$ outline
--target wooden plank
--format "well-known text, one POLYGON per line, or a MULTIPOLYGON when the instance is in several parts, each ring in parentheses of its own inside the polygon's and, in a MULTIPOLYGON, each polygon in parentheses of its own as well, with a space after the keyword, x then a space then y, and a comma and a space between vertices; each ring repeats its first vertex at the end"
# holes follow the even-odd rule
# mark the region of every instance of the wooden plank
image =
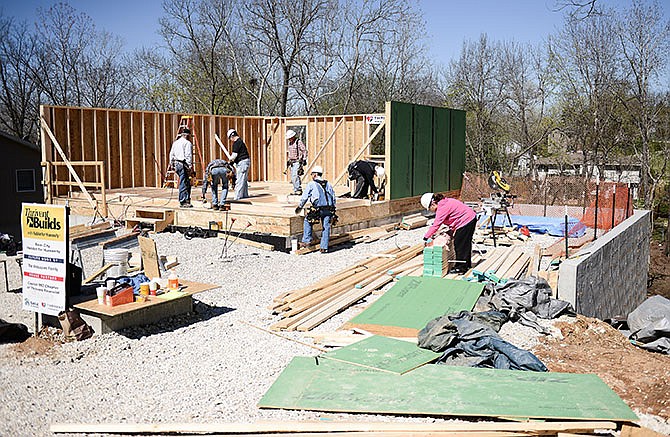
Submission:
POLYGON ((541 246, 536 244, 534 248, 533 256, 531 257, 528 275, 531 276, 537 276, 537 274, 541 260, 542 256, 542 252, 543 250, 541 246))
POLYGON ((83 281, 82 280, 82 285, 85 285, 91 282, 101 275, 114 266, 114 264, 106 264, 88 277, 83 281))
POLYGON ((156 244, 153 239, 141 236, 137 236, 141 251, 142 261, 144 272, 147 277, 152 278, 160 277, 159 258, 157 253, 156 244))
MULTIPOLYGON (((280 433, 293 436, 297 433, 304 436, 308 433, 318 433, 326 436, 339 435, 333 433, 347 433, 351 436, 360 435, 366 436, 370 433, 391 432, 396 436, 417 432, 424 433, 449 432, 463 432, 479 436, 486 432, 513 432, 518 436, 521 431, 539 434, 549 434, 561 431, 583 433, 592 432, 597 429, 608 430, 615 430, 618 424, 608 421, 535 422, 474 422, 470 421, 450 422, 373 422, 364 421, 350 422, 332 420, 325 421, 265 421, 254 423, 101 423, 55 423, 50 425, 50 431, 54 433, 124 434, 209 434, 226 435, 280 433)), ((624 425, 623 432, 632 426, 624 425)), ((634 434, 625 437, 636 437, 634 434)))
POLYGON ((334 137, 337 131, 342 124, 345 119, 346 118, 342 116, 331 132, 327 139, 323 143, 318 152, 313 157, 309 157, 309 162, 310 162, 309 166, 305 170, 305 175, 309 175, 312 168, 320 157, 326 147, 334 137))
POLYGON ((381 336, 373 335, 351 345, 320 355, 321 358, 334 360, 377 370, 401 375, 437 359, 441 354, 427 349, 419 348, 415 342, 409 342, 381 336))
POLYGON ((556 419, 607 420, 634 421, 638 419, 631 409, 599 378, 592 374, 572 374, 553 372, 524 372, 505 370, 435 365, 425 365, 403 375, 377 371, 330 360, 316 360, 312 357, 295 357, 257 404, 261 408, 299 409, 336 412, 353 412, 371 414, 397 414, 453 416, 505 417, 556 419))

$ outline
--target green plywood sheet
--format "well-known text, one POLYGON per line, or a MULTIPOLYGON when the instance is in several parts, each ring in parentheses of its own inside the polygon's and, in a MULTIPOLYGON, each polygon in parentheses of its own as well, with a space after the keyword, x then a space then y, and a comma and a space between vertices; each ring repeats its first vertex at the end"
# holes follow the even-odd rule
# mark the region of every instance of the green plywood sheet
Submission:
POLYGON ((352 319, 347 325, 348 327, 359 326, 376 333, 395 336, 408 335, 414 335, 434 318, 446 314, 472 309, 483 289, 483 284, 471 282, 429 277, 400 277, 397 283, 364 311, 352 319), (376 325, 381 329, 373 329, 376 325))
POLYGON ((412 140, 413 108, 410 104, 395 102, 391 102, 391 127, 390 161, 391 171, 389 172, 390 184, 390 199, 396 199, 407 197, 411 197, 412 179, 412 140))
POLYGON ((410 342, 382 336, 372 336, 355 343, 321 355, 322 358, 331 359, 365 367, 398 374, 402 374, 437 359, 441 354, 417 346, 415 342, 410 342))
POLYGON ((450 176, 450 190, 456 190, 461 188, 462 184, 462 176, 465 169, 465 163, 466 141, 465 135, 466 123, 466 115, 465 111, 451 109, 451 141, 450 168, 449 172, 450 176))
POLYGON ((451 141, 450 134, 451 128, 450 111, 446 108, 433 108, 433 156, 432 179, 432 192, 443 192, 449 190, 449 171, 450 149, 451 141))
POLYGON ((429 106, 419 105, 414 105, 413 130, 413 167, 412 190, 412 195, 415 196, 431 191, 432 151, 432 142, 433 108, 429 106))
POLYGON ((331 360, 317 360, 306 357, 295 357, 258 403, 261 408, 297 409, 338 412, 446 415, 564 419, 638 421, 638 417, 597 375, 529 372, 434 365, 426 365, 402 375, 378 371, 331 360))

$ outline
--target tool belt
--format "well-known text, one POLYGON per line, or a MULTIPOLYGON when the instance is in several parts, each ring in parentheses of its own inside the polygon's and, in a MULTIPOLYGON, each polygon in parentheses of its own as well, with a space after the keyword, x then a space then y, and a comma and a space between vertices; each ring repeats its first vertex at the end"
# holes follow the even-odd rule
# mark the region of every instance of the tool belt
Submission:
POLYGON ((331 217, 331 226, 334 226, 338 222, 339 218, 336 213, 336 207, 332 205, 326 205, 328 206, 317 207, 311 206, 307 208, 306 212, 305 217, 309 223, 314 224, 320 223, 321 219, 321 211, 323 210, 328 212, 331 217))

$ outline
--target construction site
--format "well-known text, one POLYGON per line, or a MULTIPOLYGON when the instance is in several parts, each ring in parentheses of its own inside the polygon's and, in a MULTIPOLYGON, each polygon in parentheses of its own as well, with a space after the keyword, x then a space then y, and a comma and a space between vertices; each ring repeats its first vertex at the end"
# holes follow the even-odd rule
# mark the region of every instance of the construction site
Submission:
POLYGON ((42 165, 46 204, 67 210, 68 277, 65 306, 77 315, 64 326, 63 318, 27 311, 22 292, 30 264, 39 261, 25 253, 4 261, 6 292, 2 293, 0 319, 29 327, 33 335, 21 342, 0 345, 1 385, 1 435, 155 434, 399 436, 662 435, 670 434, 668 329, 661 326, 670 306, 664 296, 647 296, 652 223, 650 211, 634 209, 633 193, 625 183, 605 182, 581 184, 577 195, 548 197, 570 184, 565 180, 544 183, 541 193, 526 179, 466 173, 466 113, 461 110, 387 101, 384 113, 310 117, 239 117, 54 106, 41 106, 42 165), (226 210, 212 210, 210 194, 198 202, 201 185, 192 183, 193 208, 179 208, 177 175, 169 169, 170 146, 183 126, 192 132, 195 181, 203 181, 209 161, 230 158, 226 132, 234 128, 246 144, 250 155, 249 197, 235 201, 230 194, 226 210), (298 247, 306 216, 295 211, 301 197, 292 193, 285 135, 290 128, 308 145, 304 184, 311 169, 319 165, 337 193, 337 223, 332 227, 327 254, 316 245, 298 247), (461 200, 478 214, 470 269, 458 270, 452 239, 442 233, 425 243, 423 236, 436 216, 419 203, 423 193, 438 193, 461 200), (385 169, 377 195, 357 200, 347 172, 350 162, 366 160, 385 169), (103 300, 98 290, 111 281, 129 287, 103 300))

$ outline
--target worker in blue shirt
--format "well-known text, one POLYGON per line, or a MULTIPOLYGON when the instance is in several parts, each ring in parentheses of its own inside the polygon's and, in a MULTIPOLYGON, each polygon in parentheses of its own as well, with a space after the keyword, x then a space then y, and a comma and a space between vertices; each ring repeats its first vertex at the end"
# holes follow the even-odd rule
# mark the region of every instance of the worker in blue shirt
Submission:
POLYGON ((306 247, 310 245, 312 241, 313 224, 321 222, 323 229, 320 241, 320 253, 327 253, 331 226, 336 219, 335 210, 336 199, 334 190, 331 184, 322 178, 323 172, 323 168, 317 165, 312 168, 311 175, 312 180, 307 185, 295 210, 297 215, 309 201, 311 203, 311 207, 305 215, 303 230, 303 236, 299 247, 306 247))

